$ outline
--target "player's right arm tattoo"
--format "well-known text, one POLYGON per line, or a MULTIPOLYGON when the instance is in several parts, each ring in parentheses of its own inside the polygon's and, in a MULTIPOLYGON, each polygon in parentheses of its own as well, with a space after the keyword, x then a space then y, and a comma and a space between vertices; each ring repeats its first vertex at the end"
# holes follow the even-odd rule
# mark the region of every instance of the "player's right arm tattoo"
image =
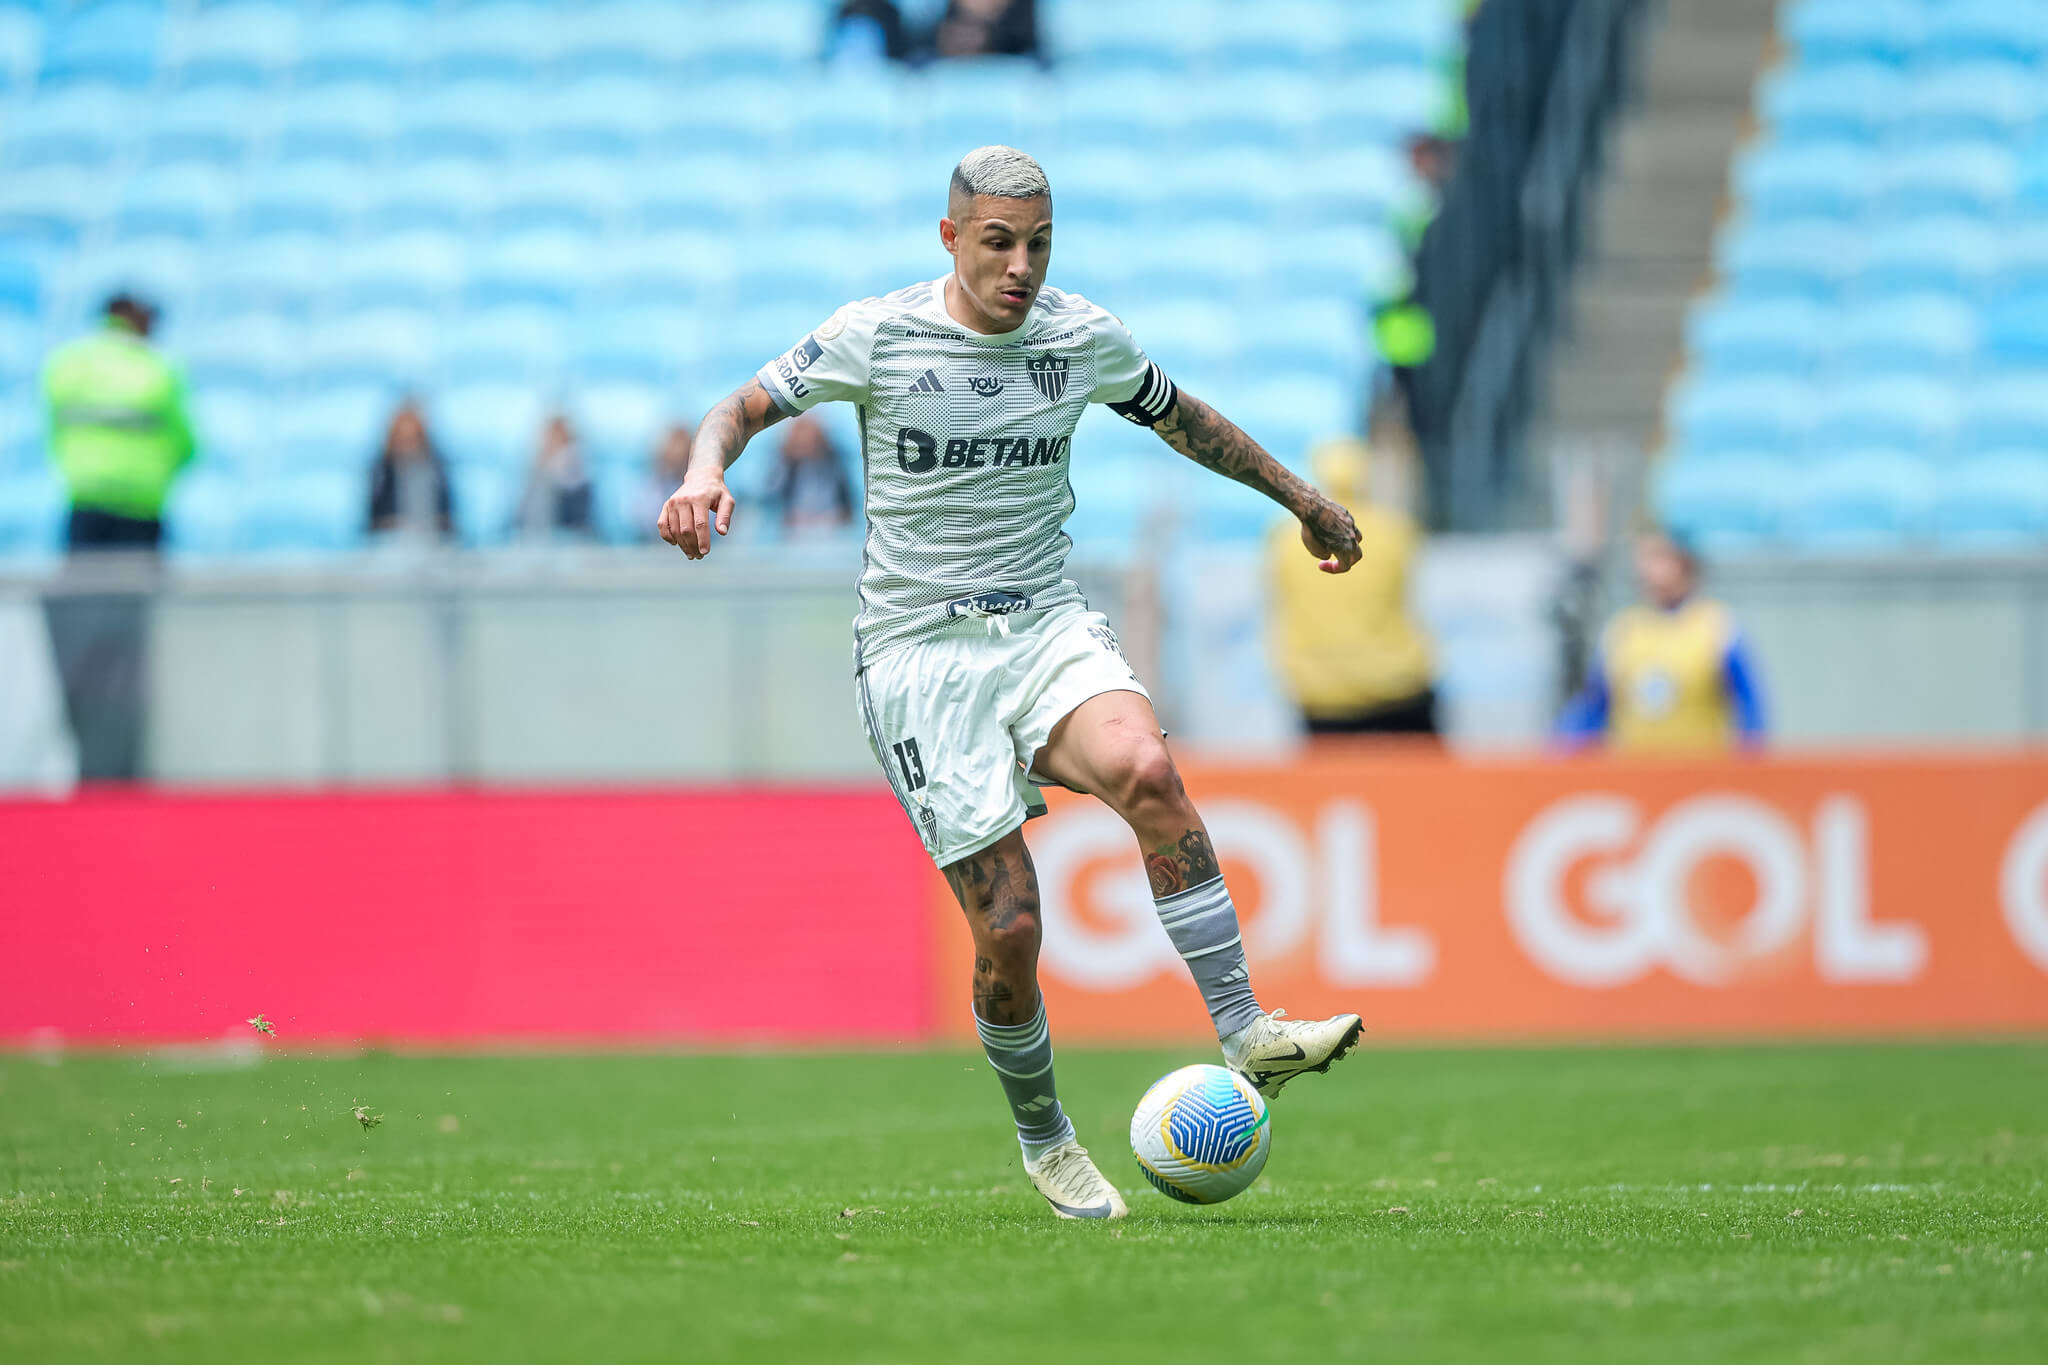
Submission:
POLYGON ((1174 408, 1153 428, 1168 445, 1191 460, 1262 493, 1295 514, 1333 554, 1355 553, 1360 535, 1350 514, 1283 466, 1238 426, 1183 389, 1174 408))
POLYGON ((721 470, 730 466, 753 437, 785 416, 756 376, 717 404, 705 415, 696 433, 691 456, 692 464, 716 459, 721 470))

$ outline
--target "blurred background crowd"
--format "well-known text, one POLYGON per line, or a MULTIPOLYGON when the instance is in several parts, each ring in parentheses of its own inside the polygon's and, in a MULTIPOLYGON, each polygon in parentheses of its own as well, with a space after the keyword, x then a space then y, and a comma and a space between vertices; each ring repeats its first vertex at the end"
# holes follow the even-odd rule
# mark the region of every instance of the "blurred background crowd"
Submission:
POLYGON ((844 0, 218 0, 0 0, 0 637, 12 643, 0 780, 62 786, 71 775, 317 781, 450 777, 834 775, 866 768, 837 725, 791 725, 791 714, 833 715, 862 514, 855 424, 832 408, 773 430, 730 475, 743 504, 724 569, 689 578, 650 546, 655 508, 682 476, 697 415, 845 301, 944 271, 935 226, 951 161, 986 141, 1022 145, 1047 165, 1059 222, 1052 281, 1110 306, 1166 369, 1355 511, 1367 536, 1360 573, 1318 577, 1262 499, 1177 462, 1146 433, 1093 414, 1076 437, 1075 573, 1123 627, 1177 734, 1210 748, 1273 753, 1301 734, 1440 733, 1456 745, 1725 749, 1785 741, 2009 739, 2048 731, 2048 659, 2032 648, 2048 511, 2048 0, 844 0), (662 625, 719 645, 711 677, 680 686, 755 740, 673 734, 679 697, 625 677, 668 665, 633 642, 662 625), (602 721, 531 726, 564 709, 602 721))

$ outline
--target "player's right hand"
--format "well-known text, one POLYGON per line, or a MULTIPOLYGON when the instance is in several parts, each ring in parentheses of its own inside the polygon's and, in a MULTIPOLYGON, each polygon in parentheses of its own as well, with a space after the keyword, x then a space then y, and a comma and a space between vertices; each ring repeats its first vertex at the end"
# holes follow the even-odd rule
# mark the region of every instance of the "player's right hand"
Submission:
POLYGON ((711 530, 714 525, 719 535, 727 535, 736 503, 719 472, 692 470, 680 488, 667 499, 658 520, 658 529, 662 539, 676 546, 692 559, 702 559, 711 548, 711 530))

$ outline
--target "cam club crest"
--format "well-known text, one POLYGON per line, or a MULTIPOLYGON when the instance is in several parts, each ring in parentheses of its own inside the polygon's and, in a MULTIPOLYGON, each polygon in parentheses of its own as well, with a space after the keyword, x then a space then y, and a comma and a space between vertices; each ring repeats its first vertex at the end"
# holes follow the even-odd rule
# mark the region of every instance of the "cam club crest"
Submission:
POLYGON ((1058 402, 1066 390, 1068 379, 1069 362, 1065 357, 1051 354, 1040 354, 1028 358, 1025 363, 1034 387, 1049 402, 1058 402))

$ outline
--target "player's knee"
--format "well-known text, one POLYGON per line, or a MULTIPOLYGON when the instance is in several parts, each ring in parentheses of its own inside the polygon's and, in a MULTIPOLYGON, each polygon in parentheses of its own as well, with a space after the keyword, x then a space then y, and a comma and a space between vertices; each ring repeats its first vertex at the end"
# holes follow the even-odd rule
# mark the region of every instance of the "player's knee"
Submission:
POLYGON ((984 927, 983 937, 993 956, 1012 966, 1034 962, 1039 950, 1042 934, 1037 902, 1034 896, 1029 904, 1014 904, 1006 908, 998 907, 991 912, 984 927))
POLYGON ((1112 789, 1118 808, 1126 813, 1165 809, 1186 803, 1185 792, 1174 764, 1163 742, 1155 739, 1145 743, 1130 745, 1118 755, 1111 773, 1112 789))

